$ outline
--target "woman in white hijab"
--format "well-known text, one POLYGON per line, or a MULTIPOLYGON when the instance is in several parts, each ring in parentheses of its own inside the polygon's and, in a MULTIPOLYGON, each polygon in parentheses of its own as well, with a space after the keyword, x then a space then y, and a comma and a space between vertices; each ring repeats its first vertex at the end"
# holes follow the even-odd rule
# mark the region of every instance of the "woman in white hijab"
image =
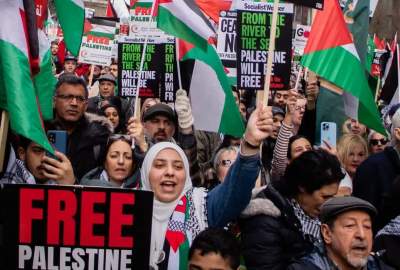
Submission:
POLYGON ((187 260, 189 248, 192 241, 200 232, 209 226, 224 226, 230 221, 236 218, 249 202, 251 194, 260 169, 259 146, 264 139, 268 137, 272 129, 272 115, 271 110, 260 106, 253 113, 249 119, 247 128, 241 146, 240 152, 237 159, 230 169, 223 183, 208 193, 204 188, 193 188, 190 177, 188 160, 182 149, 175 144, 168 142, 163 142, 156 144, 149 149, 143 162, 141 173, 142 186, 143 190, 154 191, 154 199, 150 259, 150 266, 154 269, 162 269, 174 270, 187 269, 187 260))

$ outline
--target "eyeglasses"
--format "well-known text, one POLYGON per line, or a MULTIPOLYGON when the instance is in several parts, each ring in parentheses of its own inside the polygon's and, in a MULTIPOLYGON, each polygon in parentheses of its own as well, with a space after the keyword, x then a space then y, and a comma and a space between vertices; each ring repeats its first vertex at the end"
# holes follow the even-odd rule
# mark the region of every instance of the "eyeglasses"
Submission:
POLYGON ((108 143, 113 142, 118 140, 122 140, 126 141, 130 143, 132 142, 132 138, 128 135, 124 134, 113 134, 109 136, 108 143))
POLYGON ((218 165, 223 165, 221 166, 227 167, 231 166, 233 164, 234 160, 222 160, 220 161, 219 161, 218 165))
POLYGON ((388 140, 384 138, 382 139, 377 140, 379 139, 371 139, 370 142, 371 145, 376 146, 380 143, 382 145, 384 145, 388 143, 388 140))
POLYGON ((56 97, 64 100, 68 102, 71 102, 75 98, 78 103, 82 103, 86 101, 87 100, 86 97, 82 96, 71 95, 67 95, 59 94, 60 95, 56 95, 56 97))
POLYGON ((306 107, 304 106, 300 106, 296 105, 295 108, 296 111, 301 111, 301 110, 305 111, 306 109, 306 107))

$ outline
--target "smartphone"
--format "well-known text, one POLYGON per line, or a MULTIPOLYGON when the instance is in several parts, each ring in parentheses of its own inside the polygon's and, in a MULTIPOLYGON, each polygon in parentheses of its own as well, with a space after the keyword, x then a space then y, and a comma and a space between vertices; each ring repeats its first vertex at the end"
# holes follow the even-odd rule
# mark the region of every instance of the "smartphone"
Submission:
MULTIPOLYGON (((55 150, 64 154, 66 154, 67 150, 67 132, 64 130, 48 130, 47 135, 49 141, 55 150)), ((56 158, 52 155, 49 155, 53 158, 56 158)))
POLYGON ((324 141, 328 143, 332 147, 336 147, 336 142, 337 128, 336 123, 332 122, 322 122, 321 125, 321 140, 320 144, 321 146, 324 145, 324 141))

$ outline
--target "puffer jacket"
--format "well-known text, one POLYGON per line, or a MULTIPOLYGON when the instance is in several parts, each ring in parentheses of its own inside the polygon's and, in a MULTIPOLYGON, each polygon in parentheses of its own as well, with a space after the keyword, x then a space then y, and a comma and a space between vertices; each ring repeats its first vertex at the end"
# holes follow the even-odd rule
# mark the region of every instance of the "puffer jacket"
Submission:
MULTIPOLYGON (((340 270, 326 254, 326 250, 322 244, 317 246, 316 246, 313 252, 290 265, 286 270, 340 270)), ((394 268, 387 266, 378 256, 374 256, 370 255, 366 266, 363 270, 394 270, 394 268)))
POLYGON ((246 266, 248 270, 259 270, 263 269, 274 270, 286 269, 292 260, 300 258, 314 249, 311 241, 306 239, 303 235, 300 222, 295 215, 293 209, 286 198, 281 195, 270 185, 268 186, 256 195, 257 191, 253 193, 255 195, 247 207, 242 213, 240 222, 242 245, 242 250, 246 266))

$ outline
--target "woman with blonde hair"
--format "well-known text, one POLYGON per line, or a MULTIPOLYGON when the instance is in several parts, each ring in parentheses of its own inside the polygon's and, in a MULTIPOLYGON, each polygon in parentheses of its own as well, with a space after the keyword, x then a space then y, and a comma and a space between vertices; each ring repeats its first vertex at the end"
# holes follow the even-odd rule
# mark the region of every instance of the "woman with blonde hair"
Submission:
POLYGON ((366 142, 364 138, 359 135, 353 134, 344 134, 340 139, 337 146, 337 155, 343 167, 347 173, 349 177, 346 181, 342 181, 339 188, 338 194, 346 195, 350 195, 352 192, 352 180, 355 175, 356 171, 359 166, 368 156, 368 147, 366 142))

